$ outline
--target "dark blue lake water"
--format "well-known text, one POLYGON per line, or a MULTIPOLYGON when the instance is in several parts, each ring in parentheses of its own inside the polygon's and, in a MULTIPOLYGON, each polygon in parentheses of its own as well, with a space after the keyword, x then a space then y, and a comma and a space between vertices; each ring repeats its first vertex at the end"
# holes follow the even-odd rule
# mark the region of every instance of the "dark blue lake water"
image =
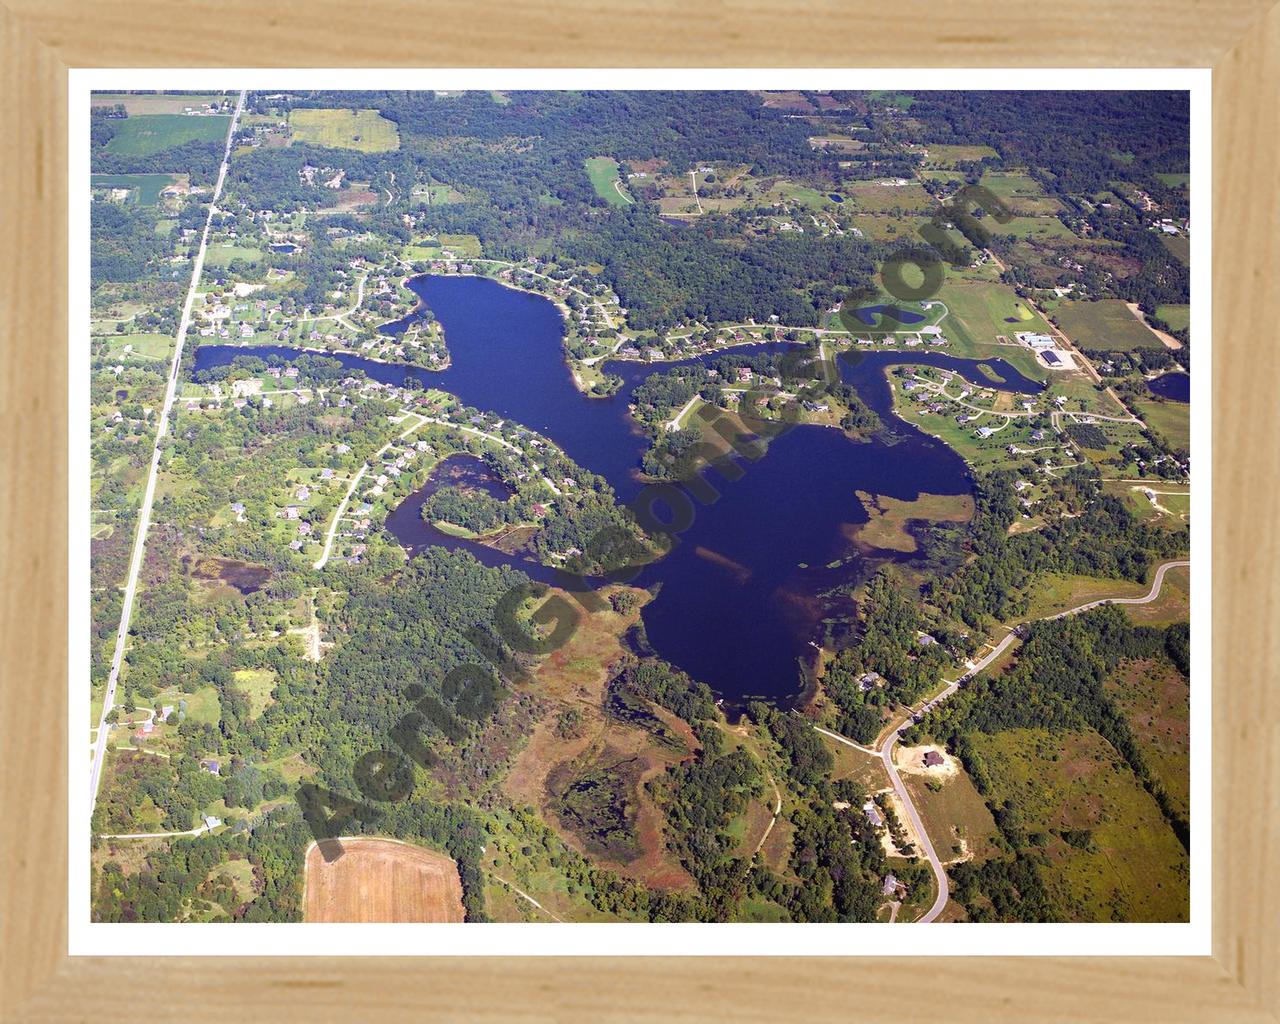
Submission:
POLYGON ((1164 374, 1147 382, 1148 388, 1155 394, 1167 399, 1182 402, 1190 402, 1190 375, 1183 373, 1173 372, 1164 374))
MULTIPOLYGON (((837 429, 799 426, 772 441, 764 458, 743 464, 743 477, 733 482, 708 474, 721 497, 712 504, 695 503, 696 515, 671 554, 644 569, 635 584, 661 588, 642 614, 650 642, 660 655, 707 683, 733 705, 755 695, 783 701, 800 691, 799 658, 813 654, 808 642, 820 628, 819 593, 867 568, 848 539, 847 529, 868 519, 854 493, 859 489, 904 500, 930 494, 967 494, 973 486, 965 463, 953 450, 894 416, 885 367, 909 362, 950 368, 974 383, 993 386, 974 362, 934 353, 871 352, 841 366, 841 375, 883 419, 886 428, 868 442, 854 443, 837 429)), ((641 491, 638 462, 648 443, 626 410, 631 392, 646 376, 674 365, 609 364, 626 382, 612 399, 587 399, 576 388, 563 356, 561 313, 548 300, 480 278, 424 276, 409 282, 443 326, 453 362, 442 372, 388 365, 345 355, 336 357, 379 381, 400 384, 410 376, 455 394, 465 403, 514 420, 555 440, 574 461, 607 479, 625 504, 641 491)), ((537 579, 551 580, 550 570, 435 531, 418 514, 426 491, 408 498, 388 519, 387 527, 411 553, 428 543, 467 548, 485 564, 516 564, 537 579)), ((196 370, 227 362, 239 355, 298 355, 296 350, 274 347, 203 346, 196 353, 196 370)), ((1042 387, 1001 360, 988 360, 1007 390, 1032 394, 1042 387)))
POLYGON ((922 314, 900 309, 896 307, 883 305, 856 308, 853 312, 854 316, 866 326, 875 326, 878 322, 877 317, 898 322, 905 325, 923 322, 925 318, 922 314))

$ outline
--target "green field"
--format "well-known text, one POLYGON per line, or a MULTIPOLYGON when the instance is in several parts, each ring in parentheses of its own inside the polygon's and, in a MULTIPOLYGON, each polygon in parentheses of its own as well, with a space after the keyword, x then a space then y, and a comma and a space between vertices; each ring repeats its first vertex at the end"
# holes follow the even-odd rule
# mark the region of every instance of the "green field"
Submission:
POLYGON ((1169 325, 1171 329, 1176 330, 1188 328, 1190 324, 1190 305, 1180 304, 1182 305, 1161 305, 1156 307, 1156 316, 1169 325))
POLYGON ((384 152, 397 150, 399 146, 398 130, 395 122, 385 119, 375 110, 331 109, 298 108, 290 111, 289 122, 295 141, 324 147, 353 149, 363 152, 384 152))
POLYGON ((614 183, 619 180, 619 165, 613 158, 605 156, 587 158, 584 163, 586 171, 597 194, 611 205, 622 207, 630 204, 632 200, 620 193, 614 183))
POLYGON ((1180 921, 1188 919, 1188 857, 1151 796, 1143 788, 1129 767, 1100 735, 1091 730, 1054 735, 1044 730, 1017 729, 991 735, 977 733, 971 738, 985 764, 1000 767, 991 773, 991 801, 999 805, 1011 800, 1027 833, 1041 837, 1044 866, 1040 869, 1058 913, 1066 921, 1180 921), (1090 838, 1083 849, 1068 844, 1056 833, 1062 830, 1087 830, 1090 838))
MULTIPOLYGON (((900 210, 907 213, 921 213, 935 209, 937 203, 919 182, 912 181, 904 185, 888 185, 871 182, 856 182, 845 190, 845 194, 853 198, 855 211, 862 213, 886 213, 900 210)), ((818 193, 825 199, 826 193, 818 193)))
POLYGON ((880 101, 893 106, 901 110, 909 110, 915 101, 914 97, 906 93, 888 90, 874 90, 868 93, 868 99, 872 101, 880 101))
POLYGON ((1094 302, 1078 301, 1064 301, 1055 312, 1055 319, 1059 327, 1078 347, 1088 350, 1125 351, 1140 348, 1163 348, 1162 343, 1146 325, 1140 322, 1121 299, 1105 299, 1094 302))
POLYGON ((1190 812, 1189 746, 1189 683, 1166 657, 1122 662, 1106 681, 1106 689, 1123 711, 1137 742, 1153 772, 1163 785, 1175 809, 1186 818, 1190 812))
POLYGON ((156 114, 133 117, 111 122, 115 133, 105 146, 108 153, 135 156, 145 156, 190 142, 224 142, 229 128, 230 117, 224 115, 192 116, 177 114, 156 114))
POLYGON ((993 235, 1004 235, 1019 239, 1030 238, 1040 240, 1057 238, 1074 240, 1078 237, 1055 216, 1043 214, 1035 215, 1019 212, 1005 224, 999 224, 991 218, 984 219, 983 224, 993 235))
POLYGON ((168 186, 181 180, 177 174, 157 173, 150 174, 140 173, 136 174, 91 174, 91 188, 126 188, 132 191, 131 199, 142 205, 154 205, 159 202, 161 191, 168 186))
POLYGON ((971 857, 979 862, 997 854, 996 838, 997 830, 991 813, 966 772, 962 769, 946 781, 932 780, 917 773, 904 772, 901 777, 915 804, 940 858, 944 861, 971 857))
POLYGON ((1161 234, 1160 239, 1167 249, 1184 265, 1189 265, 1191 244, 1190 236, 1184 235, 1173 235, 1161 234))
POLYGON ((276 675, 271 669, 240 669, 233 673, 236 687, 244 692, 249 699, 252 717, 256 717, 273 701, 272 692, 276 683, 276 675))
POLYGON ((1163 182, 1163 183, 1172 187, 1186 187, 1189 183, 1190 175, 1186 173, 1159 173, 1155 176, 1163 182))
POLYGON ((948 277, 937 297, 948 306, 949 315, 941 323, 944 334, 952 341, 947 353, 968 358, 1004 358, 1026 375, 1038 380, 1046 380, 1047 372, 1037 361, 1030 350, 1016 344, 997 344, 996 337, 1003 337, 1012 342, 1015 333, 1049 333, 1049 325, 1033 311, 1007 285, 948 277))
POLYGON ((208 245, 206 252, 206 265, 211 268, 228 266, 233 260, 245 260, 256 261, 264 259, 264 254, 261 249, 228 244, 208 245))
POLYGON ((113 359, 164 360, 169 358, 172 352, 175 339, 169 335, 149 334, 134 334, 130 335, 110 335, 106 337, 108 347, 109 357, 113 359), (130 351, 124 351, 130 345, 130 351))
POLYGON ((995 172, 987 171, 980 180, 980 184, 989 189, 1000 198, 1016 213, 1029 215, 1057 213, 1062 207, 1058 200, 1046 195, 1041 185, 1027 174, 1019 172, 995 172))
POLYGON ((926 148, 925 163, 953 169, 958 162, 980 160, 987 157, 994 157, 998 155, 996 151, 987 145, 968 145, 928 144, 926 148))
POLYGON ((1147 424, 1162 435, 1175 447, 1190 450, 1190 407, 1189 403, 1151 399, 1137 401, 1137 413, 1147 424))

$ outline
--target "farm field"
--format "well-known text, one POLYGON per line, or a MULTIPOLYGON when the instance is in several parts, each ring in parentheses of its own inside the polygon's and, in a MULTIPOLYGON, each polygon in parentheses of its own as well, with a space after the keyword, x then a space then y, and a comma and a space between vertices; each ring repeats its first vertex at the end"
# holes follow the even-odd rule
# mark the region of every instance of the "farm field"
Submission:
POLYGON ((980 180, 980 184, 988 189, 1004 201, 1015 214, 1032 216, 1044 214, 1055 214, 1063 208, 1058 200, 1045 194, 1043 187, 1033 178, 1023 172, 987 171, 980 180))
POLYGON ((454 860, 431 849, 381 838, 342 839, 343 856, 327 863, 317 844, 309 845, 305 862, 304 921, 315 923, 461 923, 464 919, 461 884, 454 860))
POLYGON ((375 110, 361 110, 326 108, 300 108, 290 111, 289 124, 295 141, 324 147, 352 149, 363 152, 386 152, 399 149, 399 136, 395 123, 383 117, 375 110))
POLYGON ((224 100, 226 95, 218 93, 185 94, 181 93, 122 93, 94 92, 92 98, 91 105, 109 107, 122 104, 129 116, 164 114, 182 114, 189 109, 197 109, 204 105, 224 100))
POLYGON ((588 158, 585 162, 586 171, 597 194, 611 205, 621 207, 629 205, 632 201, 629 197, 620 192, 615 184, 618 180, 619 167, 617 161, 610 157, 601 156, 588 158))
POLYGON ((1042 836, 1044 865, 1041 870, 1058 916, 1067 921, 1182 921, 1188 919, 1188 857, 1153 800, 1112 747, 1093 730, 1054 735, 1044 730, 1015 729, 994 734, 974 734, 973 742, 985 764, 1001 766, 992 774, 992 799, 998 804, 1011 800, 1027 833, 1042 836), (1066 842, 1060 834, 1071 833, 1076 845, 1066 842))
POLYGON ((135 156, 146 156, 190 142, 222 142, 226 137, 231 118, 224 115, 212 115, 152 114, 126 118, 112 123, 115 133, 105 146, 107 153, 135 156))
POLYGON ((1054 318, 1060 328, 1076 346, 1086 350, 1111 351, 1126 351, 1138 348, 1163 348, 1162 343, 1150 329, 1136 318, 1123 301, 1115 299, 1106 299, 1093 302, 1066 301, 1055 310, 1054 318))
POLYGON ((1176 448, 1190 449, 1190 404, 1180 402, 1145 399, 1136 402, 1138 415, 1151 427, 1158 431, 1176 448))
POLYGON ((91 188, 125 188, 136 192, 136 196, 130 196, 141 205, 156 205, 159 201, 163 189, 182 180, 180 175, 166 173, 140 174, 92 174, 91 179, 91 188))

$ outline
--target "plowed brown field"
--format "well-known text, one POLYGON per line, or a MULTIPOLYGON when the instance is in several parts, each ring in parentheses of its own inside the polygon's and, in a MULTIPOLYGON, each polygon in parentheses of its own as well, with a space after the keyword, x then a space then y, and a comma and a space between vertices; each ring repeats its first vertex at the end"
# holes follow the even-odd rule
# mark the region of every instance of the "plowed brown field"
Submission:
POLYGON ((314 842, 307 851, 305 867, 304 921, 324 923, 455 923, 464 921, 461 885, 456 865, 448 856, 426 848, 385 839, 357 838, 341 840, 343 855, 328 863, 314 842))

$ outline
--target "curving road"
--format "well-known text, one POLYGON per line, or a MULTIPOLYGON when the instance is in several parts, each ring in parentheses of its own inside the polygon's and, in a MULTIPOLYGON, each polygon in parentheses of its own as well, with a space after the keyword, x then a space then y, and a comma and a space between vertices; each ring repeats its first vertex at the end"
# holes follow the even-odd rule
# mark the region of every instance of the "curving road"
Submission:
POLYGON ((191 323, 193 306, 202 273, 211 224, 228 170, 234 136, 246 99, 246 91, 241 91, 229 127, 223 158, 211 199, 176 337, 176 345, 163 403, 158 418, 156 435, 145 490, 140 508, 131 561, 125 584, 121 616, 93 751, 90 776, 90 813, 95 808, 110 730, 106 718, 112 708, 128 637, 132 610, 149 527, 163 445, 175 399, 185 341, 191 323))
MULTIPOLYGON (((902 781, 893 758, 893 751, 901 737, 901 730, 916 712, 910 709, 894 725, 877 752, 833 732, 814 725, 819 733, 863 752, 878 754, 894 789, 903 805, 920 841, 922 850, 934 873, 938 889, 934 903, 916 923, 932 923, 944 910, 949 897, 949 885, 945 869, 934 848, 910 795, 902 781)), ((1149 593, 1141 597, 1099 599, 1029 622, 1061 619, 1106 604, 1122 604, 1137 605, 1150 603, 1159 596, 1167 572, 1174 567, 1190 566, 1190 560, 1174 560, 1158 565, 1149 593)), ((925 703, 929 708, 947 699, 960 689, 961 684, 984 670, 1001 656, 1021 633, 1020 625, 1009 632, 980 660, 971 664, 966 673, 958 679, 948 683, 941 693, 925 703)))

